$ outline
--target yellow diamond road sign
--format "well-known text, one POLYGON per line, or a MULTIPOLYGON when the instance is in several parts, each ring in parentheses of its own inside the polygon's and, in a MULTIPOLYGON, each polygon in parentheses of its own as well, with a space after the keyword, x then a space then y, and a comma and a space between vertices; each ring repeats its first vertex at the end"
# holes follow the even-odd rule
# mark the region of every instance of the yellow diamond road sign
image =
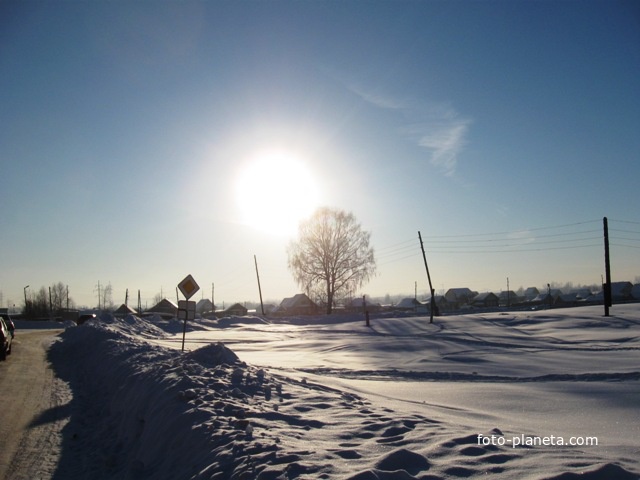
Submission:
POLYGON ((179 283, 178 287, 187 300, 201 288, 199 286, 191 275, 189 275, 179 283))

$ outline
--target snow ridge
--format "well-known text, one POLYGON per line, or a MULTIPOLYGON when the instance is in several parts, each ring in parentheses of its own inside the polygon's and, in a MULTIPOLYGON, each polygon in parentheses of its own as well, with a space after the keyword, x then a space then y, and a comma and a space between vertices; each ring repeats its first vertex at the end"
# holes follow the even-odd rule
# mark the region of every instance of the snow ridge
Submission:
POLYGON ((398 411, 373 402, 361 395, 302 377, 296 378, 268 368, 248 365, 222 343, 215 342, 186 353, 149 343, 144 337, 163 334, 151 322, 132 316, 120 320, 107 316, 81 326, 68 328, 50 350, 50 360, 57 374, 69 383, 74 396, 70 409, 72 417, 63 432, 63 452, 56 478, 100 479, 316 479, 385 480, 471 478, 492 474, 498 478, 573 479, 637 479, 639 475, 594 453, 572 447, 524 449, 478 444, 477 435, 503 435, 499 426, 479 432, 447 418, 398 411))

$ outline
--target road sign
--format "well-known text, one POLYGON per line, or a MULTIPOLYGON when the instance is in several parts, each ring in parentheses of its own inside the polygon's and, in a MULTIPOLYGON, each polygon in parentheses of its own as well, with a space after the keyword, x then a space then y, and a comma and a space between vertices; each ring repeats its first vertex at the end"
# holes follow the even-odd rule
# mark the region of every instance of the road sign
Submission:
POLYGON ((193 296, 200 288, 192 276, 189 275, 183 279, 178 285, 178 287, 187 300, 193 296))
POLYGON ((192 301, 184 301, 182 300, 178 302, 179 311, 178 309, 178 318, 182 320, 194 320, 196 312, 196 302, 192 301))

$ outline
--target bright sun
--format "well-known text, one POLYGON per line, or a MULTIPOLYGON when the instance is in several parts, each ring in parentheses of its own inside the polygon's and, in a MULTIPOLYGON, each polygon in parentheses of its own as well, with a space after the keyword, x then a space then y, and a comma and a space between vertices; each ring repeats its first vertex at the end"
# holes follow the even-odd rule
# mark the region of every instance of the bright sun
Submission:
POLYGON ((239 208, 242 223, 275 235, 289 236, 296 232, 300 221, 309 216, 318 206, 318 190, 316 181, 308 168, 294 156, 281 152, 259 154, 243 167, 236 184, 236 201, 239 208))

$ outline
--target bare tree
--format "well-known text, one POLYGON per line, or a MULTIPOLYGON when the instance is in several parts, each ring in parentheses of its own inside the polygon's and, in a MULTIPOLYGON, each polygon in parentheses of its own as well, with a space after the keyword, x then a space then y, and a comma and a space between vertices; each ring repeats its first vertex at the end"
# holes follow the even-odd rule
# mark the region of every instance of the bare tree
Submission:
POLYGON ((290 243, 288 247, 288 265, 297 283, 308 292, 321 291, 315 298, 320 298, 327 306, 327 313, 331 313, 335 302, 340 295, 355 290, 363 285, 374 275, 376 266, 373 248, 369 245, 370 233, 362 230, 353 214, 340 210, 325 207, 317 210, 311 218, 300 224, 298 240, 290 243))
POLYGON ((64 283, 60 281, 60 282, 51 285, 50 289, 51 295, 51 304, 52 310, 55 314, 60 315, 62 311, 66 309, 67 305, 68 293, 68 289, 64 283))
POLYGON ((113 310, 114 305, 112 296, 113 292, 113 289, 111 284, 110 281, 108 285, 103 287, 102 296, 103 294, 102 308, 106 310, 113 310))

